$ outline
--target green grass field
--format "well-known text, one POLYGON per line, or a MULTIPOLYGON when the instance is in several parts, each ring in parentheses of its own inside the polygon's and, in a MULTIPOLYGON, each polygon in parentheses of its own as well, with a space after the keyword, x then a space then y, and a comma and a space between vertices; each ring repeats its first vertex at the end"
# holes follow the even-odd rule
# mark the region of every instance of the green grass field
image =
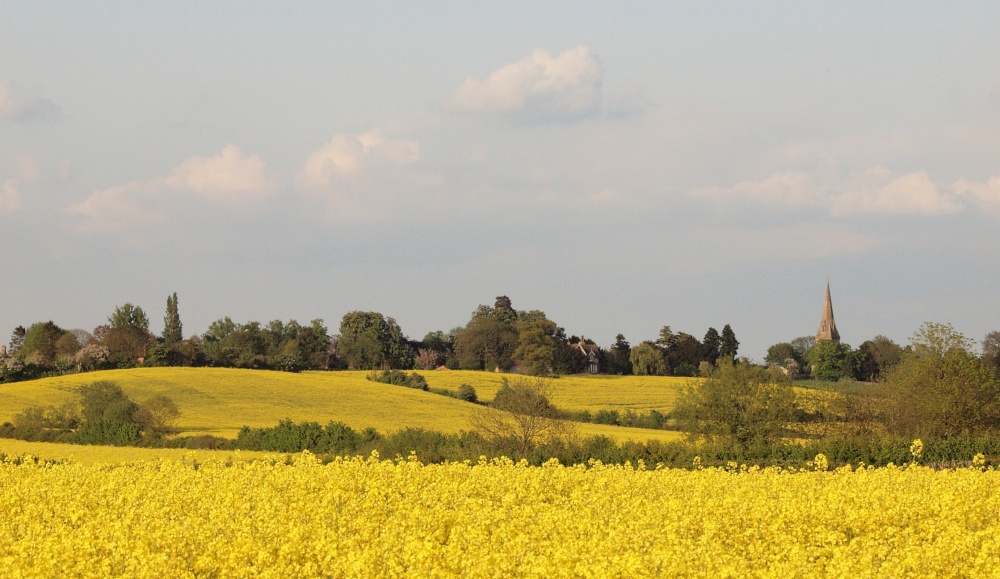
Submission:
MULTIPOLYGON (((241 426, 271 427, 281 420, 328 422, 338 420, 358 429, 373 427, 382 432, 393 432, 410 426, 445 432, 470 430, 468 419, 477 406, 447 396, 365 380, 367 372, 306 372, 298 374, 268 371, 210 368, 140 368, 69 375, 32 381, 0 385, 0 422, 11 420, 16 413, 31 405, 58 405, 74 399, 78 386, 100 380, 115 381, 137 403, 159 394, 173 398, 181 413, 176 425, 182 435, 205 434, 234 438, 241 426)), ((641 413, 653 409, 669 411, 684 380, 664 377, 638 377, 575 376, 553 379, 553 402, 565 410, 631 409, 641 413)), ((421 372, 433 389, 456 390, 463 382, 474 386, 482 400, 490 400, 499 387, 502 375, 480 371, 421 372)), ((580 436, 606 435, 618 440, 674 440, 680 437, 677 432, 627 428, 593 424, 579 424, 580 436)))

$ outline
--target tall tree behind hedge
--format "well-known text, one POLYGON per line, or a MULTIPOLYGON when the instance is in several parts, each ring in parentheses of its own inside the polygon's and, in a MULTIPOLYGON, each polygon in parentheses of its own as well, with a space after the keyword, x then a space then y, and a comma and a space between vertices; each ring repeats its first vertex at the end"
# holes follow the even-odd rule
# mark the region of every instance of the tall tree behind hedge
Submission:
POLYGON ((616 334, 615 342, 607 351, 604 368, 605 372, 612 374, 628 375, 632 373, 632 365, 630 359, 631 347, 630 343, 626 340, 623 334, 616 334))
POLYGON ((182 325, 178 310, 178 299, 175 291, 172 295, 167 297, 166 312, 164 319, 163 341, 168 346, 180 342, 183 338, 182 325))
POLYGON ((101 330, 95 329, 95 337, 99 337, 101 344, 109 350, 109 359, 120 367, 132 367, 147 354, 147 349, 155 343, 155 338, 148 330, 149 320, 142 308, 129 303, 116 308, 108 319, 110 327, 101 330))
POLYGON ((717 361, 721 353, 721 345, 722 343, 720 335, 714 327, 709 327, 702 341, 702 360, 714 365, 717 361))
POLYGON ((47 367, 55 364, 58 340, 67 332, 51 321, 36 323, 29 327, 17 352, 20 358, 26 362, 47 367))
POLYGON ((726 324, 723 329, 721 335, 720 354, 730 360, 735 360, 738 350, 739 342, 736 338, 735 334, 730 325, 726 324))

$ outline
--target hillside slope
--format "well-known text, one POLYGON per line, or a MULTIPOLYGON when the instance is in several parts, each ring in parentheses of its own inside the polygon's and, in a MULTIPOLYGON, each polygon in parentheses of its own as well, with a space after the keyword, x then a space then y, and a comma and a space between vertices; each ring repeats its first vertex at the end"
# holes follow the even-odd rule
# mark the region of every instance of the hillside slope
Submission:
MULTIPOLYGON (((175 401, 181 413, 177 426, 182 435, 204 433, 233 438, 242 426, 258 427, 273 426, 280 420, 328 422, 341 421, 357 429, 373 427, 382 432, 392 432, 410 426, 446 432, 469 430, 468 419, 478 406, 438 394, 368 381, 365 372, 308 372, 297 374, 269 371, 211 368, 139 368, 70 375, 0 386, 0 422, 10 420, 25 407, 33 405, 58 405, 74 399, 76 387, 100 380, 115 381, 133 399, 139 402, 156 395, 167 395, 175 401)), ((652 408, 669 410, 681 382, 663 378, 640 380, 635 377, 574 377, 557 379, 554 384, 554 403, 569 410, 611 408, 642 410, 652 408)), ((462 383, 472 384, 483 399, 489 400, 499 386, 500 376, 481 372, 425 372, 432 388, 456 389, 462 383)), ((592 424, 579 424, 581 436, 602 434, 621 440, 671 440, 680 437, 676 432, 626 428, 592 424)))

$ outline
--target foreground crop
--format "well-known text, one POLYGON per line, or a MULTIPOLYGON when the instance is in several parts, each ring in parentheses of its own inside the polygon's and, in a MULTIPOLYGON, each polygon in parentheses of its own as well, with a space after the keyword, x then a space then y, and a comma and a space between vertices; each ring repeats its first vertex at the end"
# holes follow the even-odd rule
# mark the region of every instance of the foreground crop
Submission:
POLYGON ((473 464, 422 465, 415 460, 348 459, 322 465, 306 453, 290 464, 271 462, 204 463, 164 461, 142 462, 112 467, 4 462, 0 467, 0 563, 8 576, 359 576, 780 576, 983 576, 995 573, 1000 554, 1000 472, 991 470, 936 471, 921 467, 802 472, 761 469, 647 470, 628 466, 525 467, 503 460, 473 464))

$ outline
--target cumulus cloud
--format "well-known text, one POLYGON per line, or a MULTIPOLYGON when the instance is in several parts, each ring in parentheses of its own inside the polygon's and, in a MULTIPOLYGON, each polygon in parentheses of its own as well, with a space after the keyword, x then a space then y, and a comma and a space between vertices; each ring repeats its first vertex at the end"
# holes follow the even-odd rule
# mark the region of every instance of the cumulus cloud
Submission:
POLYGON ((807 206, 816 204, 823 195, 808 173, 802 172, 784 171, 759 181, 752 181, 740 183, 728 189, 716 189, 705 193, 722 196, 730 196, 741 199, 747 199, 766 204, 781 205, 791 207, 807 206))
POLYGON ((970 199, 984 209, 996 212, 1000 212, 1000 176, 992 176, 984 183, 980 183, 964 179, 960 179, 953 184, 952 189, 956 194, 962 195, 970 199))
POLYGON ((418 142, 385 136, 379 128, 360 134, 337 134, 328 142, 308 156, 299 171, 296 180, 298 187, 326 204, 331 220, 342 222, 370 222, 382 220, 390 213, 417 209, 424 201, 433 205, 436 191, 440 191, 444 181, 439 175, 420 168, 421 150, 418 142))
POLYGON ((535 120, 572 120, 597 113, 600 108, 604 69, 599 59, 587 47, 579 46, 554 56, 544 50, 536 50, 529 56, 521 60, 501 67, 493 72, 485 79, 469 78, 451 95, 450 104, 455 110, 467 113, 505 115, 535 120))
POLYGON ((22 155, 14 160, 13 165, 16 176, 5 181, 0 186, 0 215, 12 213, 19 210, 23 207, 22 196, 23 185, 37 182, 40 177, 40 171, 37 162, 30 156, 22 155))
POLYGON ((84 219, 78 226, 78 231, 90 233, 110 233, 124 230, 137 226, 148 226, 163 219, 156 202, 159 191, 149 183, 133 182, 96 192, 84 200, 70 207, 69 212, 84 219))
POLYGON ((60 112, 59 107, 49 99, 31 95, 25 95, 22 91, 16 90, 9 81, 3 80, 0 84, 0 118, 5 118, 21 122, 40 120, 57 117, 60 112))
POLYGON ((894 215, 945 215, 961 212, 964 207, 957 197, 949 192, 942 192, 930 179, 924 170, 895 177, 886 169, 878 168, 867 172, 858 184, 846 187, 832 196, 831 212, 835 215, 864 215, 871 214, 894 215))
POLYGON ((184 197, 206 200, 214 204, 229 207, 253 204, 269 194, 276 188, 276 182, 267 176, 262 159, 258 155, 244 156, 238 147, 229 144, 216 156, 189 158, 173 169, 168 176, 116 186, 96 192, 68 208, 68 212, 83 219, 78 228, 86 232, 113 232, 136 226, 148 225, 165 220, 165 209, 178 206, 177 198, 184 197))
POLYGON ((265 173, 263 160, 257 155, 243 156, 239 148, 234 145, 227 145, 219 155, 208 157, 192 157, 174 169, 163 183, 169 187, 190 191, 215 200, 228 200, 240 197, 257 197, 266 195, 274 189, 275 184, 265 173))
POLYGON ((344 180, 383 167, 404 167, 420 160, 421 154, 419 143, 412 141, 385 138, 379 129, 375 129, 358 135, 337 134, 321 148, 308 156, 299 174, 299 184, 305 187, 314 189, 326 187, 338 180, 344 180))
POLYGON ((941 190, 929 177, 924 170, 897 176, 886 168, 876 167, 833 182, 819 182, 809 173, 797 171, 780 172, 762 180, 743 182, 729 188, 712 188, 699 191, 695 195, 704 198, 746 200, 769 206, 789 209, 802 208, 814 208, 826 211, 835 216, 866 215, 945 215, 961 212, 965 207, 959 195, 941 190))

